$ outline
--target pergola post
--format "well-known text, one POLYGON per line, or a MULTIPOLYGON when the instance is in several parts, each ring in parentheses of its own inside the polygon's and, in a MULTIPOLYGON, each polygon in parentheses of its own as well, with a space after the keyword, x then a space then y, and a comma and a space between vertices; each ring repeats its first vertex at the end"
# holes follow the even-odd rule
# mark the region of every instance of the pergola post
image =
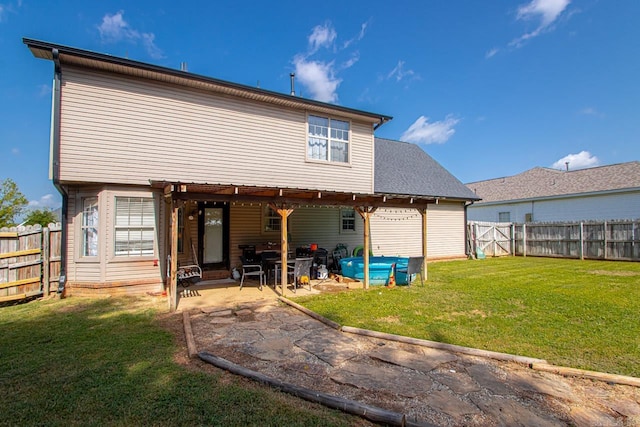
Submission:
POLYGON ((355 209, 358 214, 363 218, 364 224, 364 242, 363 249, 364 271, 364 288, 368 289, 370 284, 369 269, 370 238, 370 218, 377 209, 376 207, 356 207, 355 209))
POLYGON ((426 281, 428 277, 427 263, 428 247, 428 220, 427 207, 419 209, 422 219, 422 254, 424 258, 423 260, 422 273, 423 274, 422 281, 426 281))
POLYGON ((281 219, 281 280, 282 296, 285 297, 285 292, 288 280, 287 268, 288 256, 288 218, 295 209, 288 208, 284 205, 278 206, 275 204, 270 203, 269 206, 280 215, 281 219))
POLYGON ((176 311, 178 299, 177 290, 177 259, 178 255, 177 251, 178 241, 178 210, 179 208, 174 199, 172 197, 171 206, 171 213, 170 234, 171 238, 170 247, 170 266, 169 289, 169 309, 171 312, 176 311))

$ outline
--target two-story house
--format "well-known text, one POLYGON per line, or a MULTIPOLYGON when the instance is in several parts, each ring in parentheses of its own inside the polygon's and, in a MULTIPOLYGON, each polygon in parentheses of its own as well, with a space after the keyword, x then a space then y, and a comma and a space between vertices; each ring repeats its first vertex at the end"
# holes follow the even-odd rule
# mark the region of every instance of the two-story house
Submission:
POLYGON ((54 71, 51 143, 51 178, 63 197, 63 268, 61 284, 70 293, 90 290, 117 293, 155 291, 174 285, 176 264, 198 261, 211 276, 217 271, 226 276, 237 263, 243 244, 279 243, 284 258, 288 248, 313 243, 332 250, 339 242, 352 247, 364 245, 377 255, 426 255, 429 259, 465 257, 465 205, 478 198, 416 145, 374 138, 374 131, 392 117, 320 102, 122 58, 36 40, 23 39, 35 57, 53 61, 54 71))

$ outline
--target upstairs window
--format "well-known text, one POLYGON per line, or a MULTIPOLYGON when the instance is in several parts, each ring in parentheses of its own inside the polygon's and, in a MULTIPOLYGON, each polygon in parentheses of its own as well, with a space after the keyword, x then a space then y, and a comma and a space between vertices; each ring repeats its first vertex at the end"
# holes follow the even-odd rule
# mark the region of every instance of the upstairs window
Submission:
POLYGON ((350 127, 349 122, 317 116, 309 115, 308 122, 308 135, 307 158, 309 159, 333 162, 349 163, 349 149, 350 127))
POLYGON ((154 256, 155 215, 153 198, 141 197, 115 197, 116 210, 115 231, 115 256, 120 257, 133 257, 154 256))

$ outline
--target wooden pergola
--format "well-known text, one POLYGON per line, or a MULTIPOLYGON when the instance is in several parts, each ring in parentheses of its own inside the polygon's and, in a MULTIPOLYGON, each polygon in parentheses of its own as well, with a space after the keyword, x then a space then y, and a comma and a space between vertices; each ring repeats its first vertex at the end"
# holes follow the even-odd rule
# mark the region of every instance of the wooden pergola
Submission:
MULTIPOLYGON (((417 210, 422 218, 422 254, 424 258, 423 269, 424 279, 427 279, 427 205, 437 203, 438 196, 415 196, 396 194, 369 194, 277 187, 267 187, 158 181, 151 181, 152 188, 163 189, 165 201, 171 204, 170 239, 170 261, 168 280, 169 307, 172 312, 177 309, 177 280, 178 210, 185 201, 200 201, 266 203, 281 216, 281 262, 283 266, 287 265, 288 257, 288 236, 287 227, 288 217, 300 206, 329 206, 353 208, 362 218, 364 222, 363 256, 364 264, 364 288, 369 289, 369 263, 370 243, 369 226, 370 220, 378 208, 412 208, 417 210)), ((287 274, 281 274, 282 295, 285 295, 287 283, 287 274)))

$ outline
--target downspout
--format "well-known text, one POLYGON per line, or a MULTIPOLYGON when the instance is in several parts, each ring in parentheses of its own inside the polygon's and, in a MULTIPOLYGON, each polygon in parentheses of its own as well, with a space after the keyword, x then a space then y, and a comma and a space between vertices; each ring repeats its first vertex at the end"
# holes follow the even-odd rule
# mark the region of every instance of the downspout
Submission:
POLYGON ((54 65, 54 76, 52 94, 51 133, 51 163, 50 165, 52 182, 62 197, 61 222, 61 237, 60 270, 59 281, 57 293, 62 294, 65 289, 67 276, 66 275, 67 248, 68 204, 68 194, 64 187, 60 184, 60 117, 61 95, 61 69, 58 49, 54 48, 52 54, 54 65))

